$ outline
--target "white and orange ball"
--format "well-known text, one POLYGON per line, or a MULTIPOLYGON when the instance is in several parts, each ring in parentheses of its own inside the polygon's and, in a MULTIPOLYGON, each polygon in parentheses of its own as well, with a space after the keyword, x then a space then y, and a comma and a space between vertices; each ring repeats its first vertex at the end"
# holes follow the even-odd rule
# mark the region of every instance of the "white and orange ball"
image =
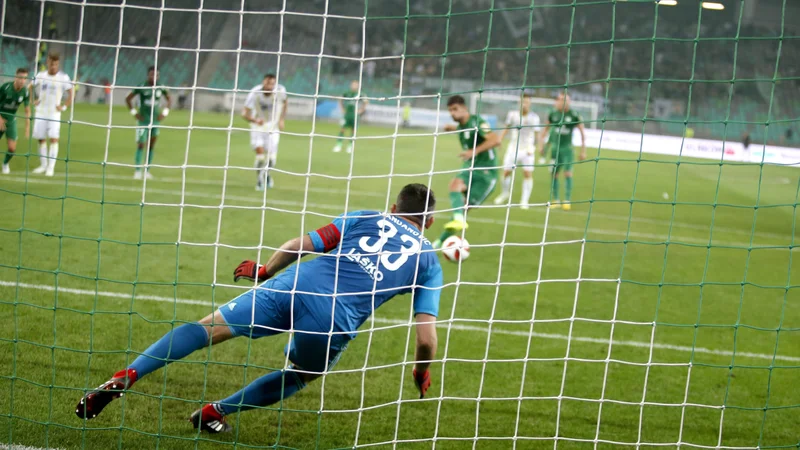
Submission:
POLYGON ((446 259, 451 262, 459 262, 468 259, 470 252, 470 246, 466 239, 454 235, 447 238, 442 244, 442 252, 445 258, 446 259))

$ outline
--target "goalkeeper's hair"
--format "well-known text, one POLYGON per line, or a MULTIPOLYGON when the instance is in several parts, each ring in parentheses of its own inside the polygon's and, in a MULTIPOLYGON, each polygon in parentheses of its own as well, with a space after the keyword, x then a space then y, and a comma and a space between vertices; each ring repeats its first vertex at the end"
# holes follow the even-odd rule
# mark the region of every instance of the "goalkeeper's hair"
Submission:
POLYGON ((458 95, 453 95, 455 96, 452 96, 448 99, 447 104, 448 107, 454 105, 466 105, 466 101, 465 100, 462 96, 458 95))
POLYGON ((28 74, 30 73, 28 69, 24 67, 20 67, 16 69, 16 74, 18 75, 23 73, 28 74))
POLYGON ((148 68, 147 73, 154 72, 156 72, 156 68, 155 66, 151 66, 149 67, 148 68))
POLYGON ((426 185, 418 183, 411 183, 402 188, 396 199, 396 214, 405 216, 421 224, 425 223, 428 217, 432 214, 435 209, 436 201, 433 191, 429 189, 426 185))
POLYGON ((59 61, 60 59, 60 54, 57 52, 50 52, 47 57, 48 60, 55 61, 59 61))
POLYGON ((275 74, 273 73, 267 73, 266 75, 265 73, 264 79, 275 79, 277 78, 275 74))

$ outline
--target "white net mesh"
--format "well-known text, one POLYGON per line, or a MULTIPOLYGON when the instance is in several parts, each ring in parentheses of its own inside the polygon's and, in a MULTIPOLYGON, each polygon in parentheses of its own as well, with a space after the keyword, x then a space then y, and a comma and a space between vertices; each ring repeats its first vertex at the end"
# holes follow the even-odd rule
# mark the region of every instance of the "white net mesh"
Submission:
MULTIPOLYGON (((58 165, 53 178, 33 173, 40 143, 20 131, 15 156, 0 183, 0 303, 8 324, 0 336, 0 426, 6 446, 73 448, 227 446, 309 448, 497 448, 665 446, 703 448, 788 448, 797 446, 798 320, 793 256, 797 197, 797 136, 782 131, 796 126, 796 85, 797 39, 788 23, 797 8, 787 2, 764 7, 765 25, 757 26, 744 0, 716 15, 683 1, 673 10, 653 2, 389 2, 149 0, 96 2, 7 0, 2 7, 0 62, 7 82, 18 67, 45 72, 48 53, 60 53, 60 67, 74 82, 75 106, 62 113, 58 165), (371 315, 336 367, 290 399, 228 419, 235 432, 220 438, 192 430, 184 419, 201 404, 227 396, 263 374, 287 368, 289 335, 260 340, 240 339, 196 353, 143 380, 96 420, 77 420, 71 405, 114 369, 126 366, 164 333, 204 316, 252 286, 232 284, 230 270, 243 259, 266 260, 282 243, 324 225, 343 212, 365 209, 389 212, 400 187, 413 181, 430 185, 439 197, 437 221, 424 235, 433 241, 458 208, 449 206, 451 180, 461 172, 459 133, 445 132, 448 97, 459 94, 499 132, 508 110, 517 110, 518 92, 535 90, 534 109, 543 119, 553 107, 552 94, 568 91, 587 128, 588 159, 579 162, 580 142, 575 143, 573 177, 553 183, 554 164, 538 167, 529 210, 514 201, 470 206, 467 232, 473 255, 461 264, 443 262, 445 274, 430 392, 420 400, 410 375, 416 361, 413 307, 408 296, 396 298, 371 315), (246 95, 270 73, 287 89, 286 128, 270 130, 261 147, 276 160, 254 158, 250 124, 242 117, 246 95), (129 93, 146 81, 150 65, 160 74, 156 85, 142 88, 153 95, 163 86, 171 98, 171 114, 139 124, 124 103, 129 93), (275 185, 255 191, 262 162, 275 185), (571 200, 571 211, 553 207, 558 199, 571 200), (662 66, 679 67, 679 75, 662 74, 662 66), (351 118, 343 110, 351 100, 357 113, 351 118), (734 142, 745 131, 751 147, 734 142), (353 134, 339 132, 352 118, 353 134)), ((514 200, 523 180, 515 173, 507 185, 514 200)), ((472 173, 500 171, 501 159, 472 173)))

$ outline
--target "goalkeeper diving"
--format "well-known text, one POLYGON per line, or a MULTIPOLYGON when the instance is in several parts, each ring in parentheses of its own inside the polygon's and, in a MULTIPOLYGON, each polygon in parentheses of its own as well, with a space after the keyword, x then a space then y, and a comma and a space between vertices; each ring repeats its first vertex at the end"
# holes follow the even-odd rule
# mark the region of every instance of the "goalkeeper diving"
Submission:
POLYGON ((80 419, 93 419, 114 399, 119 397, 138 380, 173 361, 179 360, 211 344, 216 345, 239 335, 256 339, 293 330, 293 335, 285 350, 290 363, 285 369, 262 376, 232 395, 204 406, 192 414, 190 420, 194 427, 213 433, 230 431, 233 427, 224 420, 227 415, 277 403, 295 394, 335 365, 358 329, 378 307, 398 295, 411 294, 416 322, 416 360, 412 375, 422 397, 431 385, 429 367, 435 356, 437 341, 435 325, 442 285, 442 269, 430 243, 421 233, 434 222, 435 198, 433 192, 421 184, 409 184, 401 190, 389 214, 373 211, 356 211, 340 215, 329 224, 283 244, 263 266, 253 261, 244 261, 234 270, 234 279, 263 283, 240 295, 199 321, 176 327, 152 345, 126 368, 115 373, 110 380, 85 395, 77 405, 76 413, 80 419), (313 253, 319 256, 301 264, 300 258, 313 253))

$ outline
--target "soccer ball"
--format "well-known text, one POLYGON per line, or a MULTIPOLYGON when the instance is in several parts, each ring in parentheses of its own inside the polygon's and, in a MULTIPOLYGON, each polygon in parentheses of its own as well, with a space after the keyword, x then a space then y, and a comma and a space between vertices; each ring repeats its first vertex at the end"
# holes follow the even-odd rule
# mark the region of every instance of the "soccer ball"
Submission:
POLYGON ((451 262, 457 262, 466 260, 470 254, 470 246, 466 239, 454 235, 447 238, 442 244, 442 252, 445 258, 446 259, 451 262))

